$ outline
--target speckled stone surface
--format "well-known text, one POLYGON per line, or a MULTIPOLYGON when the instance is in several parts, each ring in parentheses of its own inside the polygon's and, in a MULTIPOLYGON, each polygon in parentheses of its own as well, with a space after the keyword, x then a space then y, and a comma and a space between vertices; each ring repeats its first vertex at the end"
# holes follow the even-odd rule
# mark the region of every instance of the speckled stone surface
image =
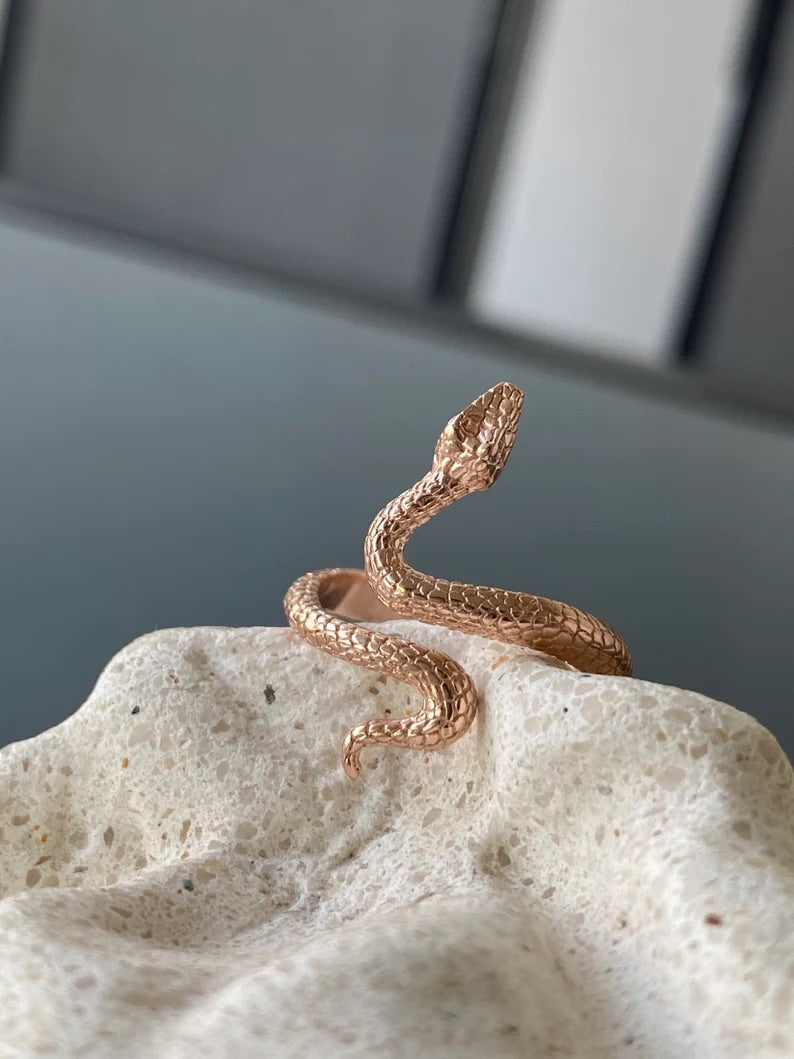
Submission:
POLYGON ((472 673, 484 702, 476 728, 452 747, 434 754, 369 748, 356 783, 343 775, 338 750, 345 728, 371 715, 396 715, 420 704, 414 691, 316 651, 287 629, 194 628, 158 631, 133 642, 109 663, 88 700, 66 723, 0 753, 0 1056, 198 1056, 649 1057, 778 1057, 794 1055, 794 811, 791 767, 772 736, 749 716, 697 694, 635 680, 581 675, 528 651, 406 621, 386 626, 448 652, 472 673))

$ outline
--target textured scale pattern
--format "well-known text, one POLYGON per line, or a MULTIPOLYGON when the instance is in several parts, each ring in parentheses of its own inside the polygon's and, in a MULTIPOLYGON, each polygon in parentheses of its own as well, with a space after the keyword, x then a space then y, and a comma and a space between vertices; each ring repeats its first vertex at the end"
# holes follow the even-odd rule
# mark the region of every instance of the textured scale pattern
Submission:
POLYGON ((529 594, 433 578, 410 567, 403 559, 404 546, 415 530, 456 499, 491 486, 502 471, 514 442, 523 399, 521 390, 507 382, 490 389, 450 421, 437 442, 432 468, 420 481, 392 501, 375 518, 365 538, 365 570, 335 568, 309 573, 296 580, 285 595, 284 606, 290 625, 312 645, 338 657, 394 677, 416 687, 424 697, 424 705, 416 714, 401 718, 375 718, 351 728, 344 739, 342 757, 346 773, 353 779, 360 773, 360 752, 364 746, 381 743, 429 751, 449 744, 467 730, 476 716, 478 695, 469 675, 449 656, 398 636, 373 631, 356 624, 355 619, 405 617, 543 651, 585 672, 630 676, 632 659, 620 634, 597 618, 570 605, 529 594))

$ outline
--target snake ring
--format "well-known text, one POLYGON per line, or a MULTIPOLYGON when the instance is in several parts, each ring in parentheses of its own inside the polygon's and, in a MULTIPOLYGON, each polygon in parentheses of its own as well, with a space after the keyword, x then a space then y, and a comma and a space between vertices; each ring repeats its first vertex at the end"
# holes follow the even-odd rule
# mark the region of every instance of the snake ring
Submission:
POLYGON ((447 746, 466 732, 477 714, 478 694, 471 679, 458 663, 444 654, 397 635, 375 631, 354 622, 409 618, 543 651, 587 673, 631 676, 631 660, 628 648, 616 631, 599 619, 568 604, 524 593, 473 585, 436 578, 413 569, 403 558, 404 547, 414 531, 451 503, 467 494, 489 488, 500 475, 514 443, 523 401, 523 391, 505 381, 488 390, 450 420, 438 440, 431 468, 417 483, 387 504, 376 516, 365 538, 365 570, 334 568, 304 574, 290 586, 283 603, 291 627, 309 643, 333 655, 417 687, 425 700, 420 711, 398 719, 373 718, 351 728, 343 739, 342 762, 350 779, 360 775, 360 751, 369 744, 384 744, 427 751, 447 746))

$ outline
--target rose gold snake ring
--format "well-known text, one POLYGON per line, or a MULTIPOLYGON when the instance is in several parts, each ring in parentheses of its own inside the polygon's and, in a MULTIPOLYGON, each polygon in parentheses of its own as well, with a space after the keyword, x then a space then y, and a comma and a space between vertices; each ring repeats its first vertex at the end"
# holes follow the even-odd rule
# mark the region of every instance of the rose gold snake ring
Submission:
POLYGON ((386 505, 375 518, 365 538, 365 570, 333 568, 305 574, 291 585, 283 602, 290 625, 304 640, 328 653, 408 683, 420 691, 425 703, 414 715, 395 719, 373 718, 348 730, 341 749, 344 768, 350 779, 360 774, 360 751, 369 744, 384 744, 430 751, 449 745, 469 728, 476 715, 479 697, 470 677, 453 658, 400 636, 373 631, 354 622, 409 618, 539 650, 573 665, 582 672, 631 676, 631 658, 626 644, 614 629, 597 618, 570 605, 528 594, 449 581, 420 573, 403 561, 404 546, 415 530, 456 499, 491 486, 502 472, 514 442, 523 400, 523 392, 507 381, 494 386, 449 421, 437 443, 431 468, 416 484, 386 505))

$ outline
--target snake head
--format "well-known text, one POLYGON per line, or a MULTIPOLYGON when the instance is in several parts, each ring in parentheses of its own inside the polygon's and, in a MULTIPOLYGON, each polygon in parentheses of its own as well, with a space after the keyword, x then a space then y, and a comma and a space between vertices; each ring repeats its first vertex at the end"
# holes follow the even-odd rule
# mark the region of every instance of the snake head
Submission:
POLYGON ((435 450, 433 465, 434 470, 440 470, 462 485, 467 492, 487 489, 495 482, 504 467, 515 440, 524 394, 519 388, 508 382, 502 382, 488 390, 450 420, 438 440, 435 450))

